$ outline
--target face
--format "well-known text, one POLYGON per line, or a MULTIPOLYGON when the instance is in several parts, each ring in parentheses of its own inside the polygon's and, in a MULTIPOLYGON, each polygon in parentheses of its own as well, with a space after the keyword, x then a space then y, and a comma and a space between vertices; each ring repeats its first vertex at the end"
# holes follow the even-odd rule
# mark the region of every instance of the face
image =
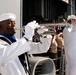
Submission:
POLYGON ((71 23, 75 25, 76 23, 76 19, 74 19, 71 21, 73 22, 71 23))
POLYGON ((75 25, 76 23, 76 18, 75 20, 75 25))
POLYGON ((12 35, 16 33, 15 28, 15 21, 11 19, 7 19, 9 20, 5 20, 1 22, 0 23, 0 30, 2 31, 0 31, 3 35, 4 34, 12 35))

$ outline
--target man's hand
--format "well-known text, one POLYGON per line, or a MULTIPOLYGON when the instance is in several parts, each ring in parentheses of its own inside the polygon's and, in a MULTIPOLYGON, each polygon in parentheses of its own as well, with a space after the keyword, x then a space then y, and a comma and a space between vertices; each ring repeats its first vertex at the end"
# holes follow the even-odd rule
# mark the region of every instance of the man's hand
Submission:
POLYGON ((42 34, 47 31, 49 30, 43 26, 41 28, 37 30, 37 33, 41 35, 42 34))
POLYGON ((41 26, 39 25, 38 24, 36 21, 31 21, 33 22, 29 22, 25 27, 25 33, 24 37, 25 37, 30 40, 32 40, 32 38, 34 34, 34 30, 39 27, 41 26))

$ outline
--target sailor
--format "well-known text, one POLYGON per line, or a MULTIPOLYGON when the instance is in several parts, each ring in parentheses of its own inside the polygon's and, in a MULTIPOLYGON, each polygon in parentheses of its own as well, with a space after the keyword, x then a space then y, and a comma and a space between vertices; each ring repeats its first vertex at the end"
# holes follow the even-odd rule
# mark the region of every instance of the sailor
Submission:
POLYGON ((64 47, 65 53, 66 60, 66 64, 65 62, 66 66, 66 75, 76 75, 76 16, 74 15, 69 15, 67 19, 68 25, 67 24, 63 31, 64 47))
POLYGON ((16 15, 12 13, 5 13, 1 15, 0 16, 0 71, 1 75, 28 75, 25 71, 18 57, 20 55, 26 52, 28 52, 32 54, 32 53, 36 54, 34 53, 40 53, 47 52, 47 51, 49 48, 51 42, 51 38, 52 38, 50 35, 45 35, 41 37, 40 38, 40 39, 42 43, 38 42, 38 43, 28 41, 33 37, 34 33, 34 29, 40 26, 35 22, 37 21, 30 22, 26 25, 25 30, 26 28, 25 34, 21 39, 17 40, 16 41, 16 37, 13 35, 17 32, 15 31, 16 21, 16 15), (46 36, 46 38, 44 37, 46 36))

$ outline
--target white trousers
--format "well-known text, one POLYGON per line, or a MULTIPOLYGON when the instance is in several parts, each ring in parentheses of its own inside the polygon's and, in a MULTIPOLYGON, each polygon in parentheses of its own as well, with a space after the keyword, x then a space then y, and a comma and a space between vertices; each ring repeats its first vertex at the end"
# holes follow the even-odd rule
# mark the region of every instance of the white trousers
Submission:
POLYGON ((66 61, 66 75, 76 75, 76 51, 74 50, 70 50, 66 52, 65 51, 66 61))

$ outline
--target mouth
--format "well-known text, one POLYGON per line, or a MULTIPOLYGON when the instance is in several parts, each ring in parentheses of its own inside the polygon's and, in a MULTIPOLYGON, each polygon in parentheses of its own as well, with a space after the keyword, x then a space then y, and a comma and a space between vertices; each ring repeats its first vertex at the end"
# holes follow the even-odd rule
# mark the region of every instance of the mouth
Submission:
POLYGON ((9 31, 10 34, 12 34, 16 33, 15 28, 10 28, 9 31))

